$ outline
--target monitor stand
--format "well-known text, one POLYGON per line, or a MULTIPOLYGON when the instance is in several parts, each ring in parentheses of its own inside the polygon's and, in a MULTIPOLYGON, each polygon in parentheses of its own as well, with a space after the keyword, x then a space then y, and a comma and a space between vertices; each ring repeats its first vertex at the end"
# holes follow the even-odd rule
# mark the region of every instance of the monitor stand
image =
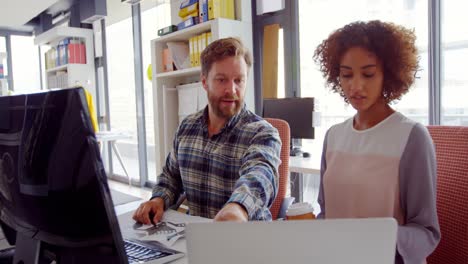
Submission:
POLYGON ((290 151, 290 156, 301 156, 303 152, 302 153, 301 147, 292 147, 290 151))
POLYGON ((15 254, 13 263, 23 263, 28 264, 45 263, 40 260, 40 251, 41 243, 39 240, 33 239, 29 237, 24 236, 22 233, 18 232, 16 238, 15 254))
POLYGON ((290 143, 290 156, 302 156, 301 144, 301 140, 299 139, 291 138, 290 143))
POLYGON ((26 236, 18 231, 16 237, 15 254, 13 258, 13 263, 34 264, 63 263, 85 263, 89 264, 112 263, 120 263, 114 246, 107 244, 78 247, 70 247, 54 246, 40 240, 26 236))
POLYGON ((301 141, 295 139, 291 139, 290 148, 290 156, 300 156, 306 158, 310 157, 310 153, 302 151, 301 146, 300 144, 296 145, 293 144, 301 141))

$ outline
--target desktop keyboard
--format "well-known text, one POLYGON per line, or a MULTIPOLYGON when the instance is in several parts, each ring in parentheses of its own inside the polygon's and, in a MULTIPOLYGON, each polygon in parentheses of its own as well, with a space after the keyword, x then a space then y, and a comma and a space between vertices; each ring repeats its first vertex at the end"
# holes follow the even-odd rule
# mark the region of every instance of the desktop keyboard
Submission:
POLYGON ((129 263, 142 263, 158 259, 175 254, 174 251, 160 247, 151 245, 145 245, 142 243, 130 240, 125 240, 124 243, 125 250, 129 261, 129 263))

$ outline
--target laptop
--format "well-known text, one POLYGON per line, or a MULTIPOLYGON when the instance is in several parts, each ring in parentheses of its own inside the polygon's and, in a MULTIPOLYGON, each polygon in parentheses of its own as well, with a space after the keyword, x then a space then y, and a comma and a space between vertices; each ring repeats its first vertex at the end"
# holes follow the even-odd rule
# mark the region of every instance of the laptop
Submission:
POLYGON ((266 263, 270 264, 299 263, 306 263, 335 264, 339 263, 354 264, 393 264, 396 250, 397 222, 392 218, 367 218, 365 219, 341 219, 290 221, 258 222, 238 223, 228 222, 206 223, 198 223, 188 224, 187 231, 187 240, 188 258, 190 264, 205 264, 216 263, 233 264, 237 263, 250 264, 266 263))

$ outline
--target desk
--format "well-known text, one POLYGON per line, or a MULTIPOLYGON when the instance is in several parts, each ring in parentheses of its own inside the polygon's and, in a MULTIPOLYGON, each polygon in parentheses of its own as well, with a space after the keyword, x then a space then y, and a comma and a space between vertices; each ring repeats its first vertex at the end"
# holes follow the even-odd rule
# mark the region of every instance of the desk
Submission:
MULTIPOLYGON (((118 220, 122 235, 126 238, 131 238, 131 232, 136 232, 133 229, 134 220, 132 218, 133 213, 135 209, 139 206, 142 201, 136 201, 134 202, 114 207, 118 216, 118 220)), ((163 217, 163 221, 168 216, 168 221, 177 222, 175 223, 184 222, 188 223, 199 222, 211 222, 214 220, 200 217, 191 216, 178 212, 172 210, 168 210, 163 217), (178 220, 173 220, 176 218, 178 220)), ((186 245, 186 241, 185 237, 179 239, 169 248, 179 251, 184 252, 186 255, 183 257, 169 263, 173 264, 187 264, 188 262, 186 245)), ((134 238, 142 239, 138 237, 134 238)))
POLYGON ((289 168, 290 172, 298 173, 313 174, 320 174, 320 170, 318 167, 318 170, 314 164, 313 166, 313 159, 311 158, 304 158, 300 156, 291 156, 289 160, 289 168))
POLYGON ((131 139, 131 136, 122 132, 106 131, 99 131, 96 133, 96 137, 97 141, 102 142, 101 147, 100 145, 101 151, 101 156, 102 154, 103 145, 106 141, 110 143, 112 149, 117 157, 124 172, 128 179, 129 185, 131 185, 131 179, 124 165, 122 158, 116 144, 117 139, 118 140, 127 139, 131 139))
POLYGON ((301 156, 291 156, 289 160, 289 165, 291 185, 291 196, 295 198, 297 202, 303 202, 303 176, 309 174, 320 174, 320 169, 315 168, 312 158, 305 158, 301 156))

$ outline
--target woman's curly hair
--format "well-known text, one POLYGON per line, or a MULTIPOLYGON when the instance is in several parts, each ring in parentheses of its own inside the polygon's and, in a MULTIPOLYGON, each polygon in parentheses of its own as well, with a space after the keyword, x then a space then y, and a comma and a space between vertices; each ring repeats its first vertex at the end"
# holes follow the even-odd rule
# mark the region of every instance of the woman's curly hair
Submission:
POLYGON ((419 59, 415 43, 416 37, 414 31, 392 23, 378 21, 377 20, 365 22, 360 21, 351 23, 335 31, 316 48, 313 58, 316 63, 320 65, 320 70, 326 80, 326 84, 331 90, 340 94, 348 104, 348 101, 340 85, 339 77, 340 71, 340 61, 347 50, 353 47, 362 47, 376 55, 379 61, 382 63, 384 80, 383 85, 383 96, 387 103, 401 99, 402 95, 406 93, 414 82, 416 73, 419 69, 419 59))

